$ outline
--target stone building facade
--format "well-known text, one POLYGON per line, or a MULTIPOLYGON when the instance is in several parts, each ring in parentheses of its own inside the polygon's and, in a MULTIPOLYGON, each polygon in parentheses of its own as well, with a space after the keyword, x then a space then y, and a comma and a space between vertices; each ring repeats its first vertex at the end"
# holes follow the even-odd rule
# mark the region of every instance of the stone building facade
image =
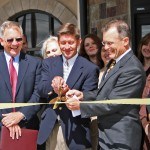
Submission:
POLYGON ((103 24, 104 24, 108 21, 114 18, 118 18, 126 20, 129 24, 130 22, 130 0, 89 0, 88 3, 89 3, 88 10, 89 15, 88 20, 89 25, 88 28, 89 32, 97 34, 100 38, 101 37, 100 32, 100 30, 103 24))
MULTIPOLYGON (((62 23, 64 23, 68 22, 73 23, 79 26, 80 29, 80 18, 79 1, 81 0, 4 0, 0 0, 0 24, 11 17, 17 14, 28 11, 29 10, 39 10, 47 13, 54 16, 56 18, 62 23)), ((85 16, 87 19, 87 23, 88 33, 94 33, 101 37, 100 30, 102 25, 109 20, 113 18, 122 18, 126 20, 126 21, 130 23, 130 0, 87 0, 87 16, 85 16)))
POLYGON ((36 10, 40 10, 51 14, 63 23, 67 22, 71 22, 72 23, 77 24, 77 1, 75 0, 69 0, 71 1, 65 0, 4 0, 0 0, 0 24, 4 21, 8 19, 10 17, 16 14, 26 10, 32 10, 32 9, 36 10))
MULTIPOLYGON (((31 10, 31 9, 44 11, 51 14, 60 20, 62 23, 69 22, 76 24, 78 24, 79 21, 78 16, 79 13, 78 8, 78 0, 69 0, 71 1, 65 0, 4 0, 6 1, 0 0, 0 24, 4 21, 8 19, 10 17, 16 14, 26 10, 31 10)), ((122 18, 128 21, 129 21, 129 17, 130 9, 129 11, 130 5, 130 0, 87 0, 88 10, 88 14, 87 18, 88 18, 88 25, 89 32, 94 32, 99 34, 99 30, 103 24, 109 20, 110 19, 117 17, 122 18)))

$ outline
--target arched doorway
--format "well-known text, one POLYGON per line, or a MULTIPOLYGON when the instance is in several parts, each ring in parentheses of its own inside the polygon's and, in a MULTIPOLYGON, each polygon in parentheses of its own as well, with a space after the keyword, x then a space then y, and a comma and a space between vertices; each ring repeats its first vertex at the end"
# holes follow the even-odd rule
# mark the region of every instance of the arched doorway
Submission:
POLYGON ((15 21, 19 22, 22 26, 24 34, 27 36, 28 42, 29 51, 27 52, 33 55, 39 55, 42 44, 45 39, 50 35, 56 35, 58 30, 62 23, 55 17, 52 15, 46 12, 38 10, 27 10, 18 13, 10 17, 8 20, 15 21))

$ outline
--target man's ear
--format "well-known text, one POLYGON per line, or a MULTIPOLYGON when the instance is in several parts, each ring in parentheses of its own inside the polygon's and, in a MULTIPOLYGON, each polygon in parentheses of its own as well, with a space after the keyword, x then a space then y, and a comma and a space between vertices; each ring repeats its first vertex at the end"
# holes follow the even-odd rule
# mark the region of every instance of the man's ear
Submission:
POLYGON ((81 37, 78 41, 78 45, 80 45, 82 41, 81 37))
POLYGON ((79 40, 78 38, 78 46, 79 48, 82 41, 81 37, 79 40))
POLYGON ((127 37, 126 36, 123 40, 125 46, 129 45, 129 38, 127 37))
POLYGON ((79 40, 78 38, 78 50, 79 52, 81 41, 82 43, 82 41, 81 37, 79 40))
POLYGON ((3 40, 4 39, 0 38, 0 43, 3 47, 3 40))

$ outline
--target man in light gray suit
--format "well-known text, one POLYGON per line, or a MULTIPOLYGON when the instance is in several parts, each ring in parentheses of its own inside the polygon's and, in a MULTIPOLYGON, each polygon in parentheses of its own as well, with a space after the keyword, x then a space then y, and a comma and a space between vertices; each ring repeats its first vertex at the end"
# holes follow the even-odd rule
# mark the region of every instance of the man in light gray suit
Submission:
MULTIPOLYGON (((71 95, 76 95, 79 100, 103 100, 116 99, 137 98, 141 98, 143 89, 145 84, 145 76, 143 68, 141 64, 134 54, 130 47, 130 33, 129 26, 122 20, 113 20, 109 22, 102 28, 104 49, 109 53, 115 53, 115 58, 116 63, 114 67, 108 72, 107 69, 104 75, 103 80, 100 85, 98 90, 90 92, 85 92, 83 93, 79 91, 75 90, 70 90, 67 94, 70 100, 74 100, 71 95)), ((132 150, 140 150, 141 139, 142 133, 141 124, 139 118, 139 106, 137 105, 99 104, 85 104, 78 102, 71 102, 66 106, 71 110, 81 109, 81 117, 86 118, 93 116, 98 116, 99 124, 98 122, 99 132, 99 143, 102 150, 114 149, 121 150, 125 149, 132 150)))

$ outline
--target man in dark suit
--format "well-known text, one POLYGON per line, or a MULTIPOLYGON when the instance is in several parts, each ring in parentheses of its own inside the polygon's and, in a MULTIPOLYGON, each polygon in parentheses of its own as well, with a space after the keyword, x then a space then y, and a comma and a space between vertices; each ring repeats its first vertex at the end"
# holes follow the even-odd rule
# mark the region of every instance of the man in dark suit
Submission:
MULTIPOLYGON (((69 101, 74 99, 70 97, 75 94, 80 100, 84 99, 85 100, 106 100, 113 99, 136 98, 141 98, 143 89, 145 84, 145 74, 143 68, 141 64, 134 54, 130 47, 130 33, 129 26, 122 20, 113 20, 109 22, 102 28, 104 49, 110 53, 115 53, 115 59, 116 63, 114 67, 105 72, 103 79, 98 89, 94 91, 90 92, 85 92, 83 93, 79 91, 75 90, 70 91, 66 94, 70 98, 69 101)), ((102 150, 115 149, 117 150, 120 149, 140 150, 141 138, 142 131, 141 129, 141 125, 139 117, 139 105, 129 105, 107 104, 83 104, 79 102, 73 103, 67 105, 69 109, 73 110, 80 109, 81 111, 81 116, 84 118, 88 118, 95 115, 98 116, 99 124, 98 122, 99 132, 99 143, 102 150)))
MULTIPOLYGON (((40 79, 41 75, 41 61, 37 58, 33 58, 35 57, 20 52, 22 48, 22 40, 23 32, 21 26, 16 22, 10 21, 6 21, 1 25, 0 30, 1 45, 4 47, 4 51, 0 55, 0 80, 1 78, 0 85, 0 102, 3 103, 12 103, 10 102, 19 103, 30 103, 39 102, 39 96, 37 93, 37 85, 40 79), (9 69, 13 67, 13 71, 16 73, 12 75, 16 77, 16 80, 15 79, 11 80, 12 74, 11 70, 9 69), (16 88, 15 89, 13 88, 14 80, 16 81, 16 88), (10 60, 12 60, 12 65, 10 68, 10 60)), ((10 135, 13 139, 16 138, 18 139, 21 134, 21 127, 24 127, 32 129, 37 129, 38 127, 38 118, 36 114, 39 108, 39 106, 32 106, 30 107, 24 107, 13 109, 6 109, 0 110, 0 115, 1 123, 5 126, 10 130, 10 135)))
MULTIPOLYGON (((93 90, 97 88, 99 71, 99 68, 84 58, 78 55, 77 51, 80 41, 79 31, 75 25, 68 23, 62 26, 58 33, 58 40, 59 44, 62 54, 61 56, 54 57, 46 59, 43 62, 42 82, 40 83, 39 90, 42 97, 48 97, 48 93, 54 90, 57 94, 59 88, 62 87, 62 93, 64 93, 68 88, 73 89, 71 88, 77 89, 83 91, 88 91, 93 90)), ((42 119, 41 121, 38 139, 38 144, 41 144, 47 140, 46 149, 56 149, 67 150, 68 148, 71 150, 86 149, 91 147, 91 141, 89 131, 89 127, 90 119, 81 119, 81 115, 74 117, 72 116, 72 112, 67 109, 65 105, 62 105, 54 111, 50 106, 46 109, 42 115, 42 119), (60 130, 62 130, 64 139, 63 143, 57 140, 60 136, 60 130), (51 137, 54 133, 56 139, 51 137), (53 132, 57 125, 59 127, 53 132)), ((52 93, 48 101, 57 96, 55 93, 52 93)))

